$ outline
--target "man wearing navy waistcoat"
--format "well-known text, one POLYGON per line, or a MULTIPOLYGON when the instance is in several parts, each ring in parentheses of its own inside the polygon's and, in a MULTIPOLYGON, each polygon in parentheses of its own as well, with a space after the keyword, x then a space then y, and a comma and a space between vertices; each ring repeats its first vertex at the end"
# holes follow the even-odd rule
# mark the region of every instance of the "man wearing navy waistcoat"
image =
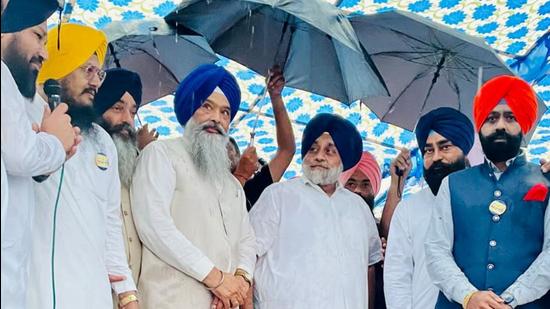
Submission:
POLYGON ((474 100, 474 120, 485 156, 485 162, 475 167, 455 173, 444 179, 438 194, 426 243, 427 269, 434 283, 441 291, 435 308, 462 308, 470 309, 491 308, 495 309, 506 308, 538 309, 550 308, 550 220, 548 189, 550 182, 547 163, 541 166, 527 162, 525 154, 520 148, 522 138, 534 125, 537 115, 537 100, 533 89, 523 80, 510 76, 498 76, 487 82, 480 90, 474 100))

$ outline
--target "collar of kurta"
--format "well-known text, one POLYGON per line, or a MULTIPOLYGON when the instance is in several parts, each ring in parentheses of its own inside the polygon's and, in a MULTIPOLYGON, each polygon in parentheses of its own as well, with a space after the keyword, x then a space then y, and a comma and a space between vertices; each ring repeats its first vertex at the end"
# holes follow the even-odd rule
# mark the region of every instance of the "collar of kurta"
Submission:
MULTIPOLYGON (((519 149, 521 150, 517 156, 506 161, 506 165, 508 169, 509 168, 513 165, 518 166, 523 165, 526 161, 526 155, 523 149, 519 149)), ((503 173, 495 164, 486 157, 484 157, 484 160, 486 164, 493 173, 503 173)))
MULTIPOLYGON (((308 185, 321 192, 324 194, 326 194, 319 185, 315 184, 304 175, 304 176, 301 177, 302 180, 305 185, 308 185)), ((340 190, 344 188, 340 181, 337 181, 336 184, 336 188, 335 193, 340 190)))

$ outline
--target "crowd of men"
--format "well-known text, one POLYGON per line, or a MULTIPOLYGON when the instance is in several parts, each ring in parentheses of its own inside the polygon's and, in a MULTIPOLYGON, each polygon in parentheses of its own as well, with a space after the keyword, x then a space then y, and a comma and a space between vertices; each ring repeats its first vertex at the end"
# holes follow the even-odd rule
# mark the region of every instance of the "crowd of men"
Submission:
POLYGON ((253 145, 241 152, 228 133, 242 99, 236 79, 226 69, 212 64, 199 66, 180 83, 174 94, 174 115, 185 130, 179 138, 157 140, 159 134, 145 125, 137 130, 134 119, 143 101, 140 75, 122 68, 103 70, 108 43, 104 33, 86 25, 63 23, 47 31, 45 20, 57 9, 57 1, 34 1, 30 8, 21 0, 2 1, 2 56, 1 113, 2 173, 1 308, 221 308, 295 309, 310 308, 363 308, 422 309, 439 308, 493 309, 516 308, 535 309, 550 308, 550 213, 549 209, 550 163, 543 160, 540 165, 528 162, 520 143, 537 121, 537 98, 530 84, 514 76, 496 76, 482 86, 474 99, 473 121, 457 110, 443 106, 420 117, 414 133, 423 158, 424 179, 422 189, 402 201, 404 182, 412 167, 410 151, 404 149, 391 164, 391 183, 380 222, 376 222, 372 210, 381 187, 381 172, 375 156, 363 150, 362 137, 352 123, 337 115, 318 114, 307 123, 301 141, 302 176, 280 182, 296 151, 294 134, 281 94, 285 81, 280 67, 273 67, 267 86, 276 123, 278 150, 268 163, 259 158, 253 145), (483 164, 471 167, 467 159, 477 131, 485 157, 483 164), (50 108, 44 85, 51 80, 59 82, 61 103, 50 108))

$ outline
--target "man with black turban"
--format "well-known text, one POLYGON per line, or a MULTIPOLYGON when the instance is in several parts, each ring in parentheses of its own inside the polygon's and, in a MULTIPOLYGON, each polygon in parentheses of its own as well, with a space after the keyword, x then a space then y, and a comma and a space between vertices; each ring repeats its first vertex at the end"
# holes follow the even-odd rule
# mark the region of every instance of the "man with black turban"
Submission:
MULTIPOLYGON (((430 112, 419 119, 415 131, 418 145, 423 155, 424 165, 424 178, 426 183, 421 190, 405 200, 398 203, 390 225, 388 240, 384 264, 384 287, 387 309, 411 308, 416 309, 433 308, 436 302, 438 290, 432 282, 428 274, 425 260, 424 245, 432 213, 435 206, 434 201, 442 180, 447 175, 466 167, 466 156, 472 148, 474 140, 474 132, 472 123, 465 115, 454 109, 446 107, 441 107, 430 112)), ((404 169, 404 175, 408 174, 411 165, 404 162, 391 164, 398 165, 404 169)), ((393 181, 389 192, 394 191, 396 185, 393 181)))
MULTIPOLYGON (((94 108, 99 118, 97 122, 111 135, 117 150, 118 158, 118 168, 121 186, 121 204, 120 215, 122 219, 126 255, 135 283, 138 279, 141 267, 142 245, 135 227, 130 199, 130 187, 139 152, 149 143, 157 139, 158 135, 153 128, 150 132, 145 124, 136 132, 134 119, 141 103, 142 93, 142 85, 140 76, 136 73, 125 69, 116 68, 106 70, 106 78, 96 94, 94 102, 94 108)), ((113 299, 116 308, 118 308, 118 297, 113 299)))
POLYGON ((435 285, 441 290, 435 308, 510 308, 535 309, 550 308, 550 213, 548 189, 550 185, 549 175, 543 172, 546 167, 529 162, 520 146, 522 138, 535 125, 537 112, 537 100, 535 92, 528 83, 515 76, 498 76, 491 79, 480 88, 474 100, 474 121, 485 157, 482 164, 451 175, 443 180, 437 197, 426 243, 426 258, 428 271, 435 285))
POLYGON ((231 175, 227 147, 229 125, 240 105, 240 90, 235 78, 223 68, 215 65, 202 65, 190 73, 179 85, 174 98, 174 109, 178 120, 184 128, 183 138, 154 141, 141 152, 132 183, 131 194, 135 223, 143 244, 142 266, 139 281, 143 307, 163 309, 173 308, 208 309, 214 301, 221 300, 225 308, 234 308, 243 304, 251 283, 256 251, 254 234, 249 222, 244 193, 239 181, 231 175))
POLYGON ((340 116, 328 114, 319 114, 310 120, 303 133, 301 147, 303 176, 285 182, 273 184, 264 191, 250 214, 257 241, 258 263, 255 272, 255 308, 264 309, 285 308, 290 309, 313 308, 368 308, 368 267, 381 260, 381 245, 373 215, 361 197, 343 187, 339 180, 342 172, 355 166, 360 160, 362 153, 362 139, 354 125, 340 116))

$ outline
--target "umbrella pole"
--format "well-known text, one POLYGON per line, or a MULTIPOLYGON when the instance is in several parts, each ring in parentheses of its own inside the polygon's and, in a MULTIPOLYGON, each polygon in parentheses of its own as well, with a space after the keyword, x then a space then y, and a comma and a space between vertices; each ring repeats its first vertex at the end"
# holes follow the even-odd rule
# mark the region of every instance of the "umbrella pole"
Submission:
POLYGON ((479 90, 481 88, 483 80, 483 67, 481 66, 479 67, 478 68, 478 80, 477 89, 479 90))
MULTIPOLYGON (((257 114, 253 128, 252 132, 250 134, 251 139, 250 140, 249 147, 253 147, 254 145, 255 132, 256 130, 260 114, 263 107, 263 104, 258 111, 257 114)), ((256 105, 264 100, 267 93, 267 89, 271 79, 271 73, 272 72, 268 71, 268 77, 266 81, 266 85, 263 90, 261 95, 254 104, 253 106, 257 106, 256 105)))

